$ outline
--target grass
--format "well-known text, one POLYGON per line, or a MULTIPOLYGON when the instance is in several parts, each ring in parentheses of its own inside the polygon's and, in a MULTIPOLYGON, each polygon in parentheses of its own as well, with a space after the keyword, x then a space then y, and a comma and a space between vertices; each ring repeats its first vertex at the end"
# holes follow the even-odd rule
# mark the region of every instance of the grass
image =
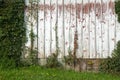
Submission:
POLYGON ((58 69, 48 69, 40 67, 36 67, 32 66, 32 67, 21 68, 17 69, 5 70, 0 70, 0 80, 120 80, 120 77, 116 75, 108 74, 100 73, 84 72, 79 72, 69 71, 58 69))

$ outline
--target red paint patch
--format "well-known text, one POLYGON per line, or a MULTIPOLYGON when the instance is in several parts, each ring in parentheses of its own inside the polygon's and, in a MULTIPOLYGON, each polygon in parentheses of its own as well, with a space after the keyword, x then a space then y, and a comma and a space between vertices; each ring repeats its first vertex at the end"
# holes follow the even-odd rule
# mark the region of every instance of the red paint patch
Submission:
POLYGON ((83 52, 87 52, 87 50, 83 50, 83 52))
POLYGON ((109 9, 113 10, 112 11, 112 14, 116 13, 115 12, 115 3, 111 1, 109 3, 109 9))
POLYGON ((112 28, 115 24, 113 23, 112 26, 113 24, 112 28))
POLYGON ((78 19, 80 19, 80 14, 82 10, 82 4, 76 4, 77 16, 78 19))
POLYGON ((44 4, 40 4, 39 7, 40 10, 43 11, 44 11, 44 4))
POLYGON ((58 5, 59 11, 59 13, 60 15, 63 9, 63 6, 62 5, 58 5))
POLYGON ((105 24, 106 22, 103 20, 100 22, 105 24))
POLYGON ((112 41, 115 41, 115 38, 112 38, 112 41))
POLYGON ((86 39, 88 40, 88 36, 86 39))
MULTIPOLYGON (((111 1, 108 2, 110 3, 103 3, 105 2, 99 3, 100 2, 94 3, 92 2, 84 4, 80 3, 72 4, 74 3, 70 4, 72 3, 62 5, 64 4, 62 3, 63 4, 58 4, 58 8, 59 12, 60 15, 63 10, 64 7, 64 10, 68 12, 69 12, 73 17, 75 13, 76 14, 78 19, 80 19, 82 16, 79 14, 88 14, 93 11, 96 11, 96 14, 95 14, 99 19, 101 15, 102 16, 101 12, 104 13, 106 13, 108 7, 110 11, 111 9, 112 14, 115 14, 115 6, 114 8, 115 3, 111 1)), ((40 11, 44 11, 46 16, 48 13, 48 11, 52 11, 51 12, 55 11, 56 5, 57 4, 50 4, 52 5, 48 4, 39 4, 38 7, 40 11)), ((26 6, 26 11, 31 10, 32 7, 32 9, 37 7, 37 4, 33 4, 31 8, 31 6, 26 6)))
POLYGON ((90 7, 89 5, 90 11, 91 13, 94 9, 94 7, 95 3, 89 3, 90 7))
POLYGON ((64 43, 67 45, 68 45, 68 42, 64 43))
POLYGON ((85 26, 82 27, 85 28, 85 26))
POLYGON ((40 21, 43 21, 43 19, 40 19, 40 21))
POLYGON ((74 28, 75 26, 76 25, 72 25, 71 28, 74 28))
POLYGON ((102 13, 105 13, 107 10, 107 3, 103 3, 102 6, 102 13))
POLYGON ((89 14, 89 12, 90 4, 88 3, 84 5, 83 6, 83 14, 89 14))
POLYGON ((68 30, 68 27, 66 27, 66 30, 68 30))

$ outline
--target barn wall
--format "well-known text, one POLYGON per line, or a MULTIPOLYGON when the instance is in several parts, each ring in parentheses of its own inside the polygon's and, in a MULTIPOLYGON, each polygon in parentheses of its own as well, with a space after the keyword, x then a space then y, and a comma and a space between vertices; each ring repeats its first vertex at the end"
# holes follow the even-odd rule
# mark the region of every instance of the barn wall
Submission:
MULTIPOLYGON (((45 58, 49 56, 50 54, 54 53, 59 52, 59 58, 61 58, 64 56, 69 54, 69 52, 74 53, 76 53, 77 58, 106 58, 111 55, 112 51, 113 50, 115 46, 117 41, 120 40, 120 29, 117 20, 114 7, 114 0, 39 0, 32 5, 31 4, 29 0, 26 0, 26 9, 25 13, 26 17, 25 17, 27 28, 27 33, 28 41, 26 44, 27 47, 31 47, 31 40, 29 35, 32 28, 34 30, 33 31, 36 36, 34 42, 34 48, 38 50, 38 57, 41 58, 45 58)), ((38 0, 33 0, 36 1, 38 0)))

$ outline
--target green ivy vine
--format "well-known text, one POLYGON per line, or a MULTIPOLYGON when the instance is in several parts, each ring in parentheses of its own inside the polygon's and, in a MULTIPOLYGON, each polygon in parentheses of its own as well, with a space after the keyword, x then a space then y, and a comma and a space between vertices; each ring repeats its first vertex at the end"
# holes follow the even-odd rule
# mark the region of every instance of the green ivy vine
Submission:
POLYGON ((120 22, 120 0, 116 0, 115 3, 115 11, 118 16, 118 22, 120 22))
POLYGON ((24 9, 25 7, 24 0, 0 0, 0 66, 5 67, 16 67, 20 66, 20 59, 24 46, 25 41, 26 43, 26 29, 24 25, 24 9))

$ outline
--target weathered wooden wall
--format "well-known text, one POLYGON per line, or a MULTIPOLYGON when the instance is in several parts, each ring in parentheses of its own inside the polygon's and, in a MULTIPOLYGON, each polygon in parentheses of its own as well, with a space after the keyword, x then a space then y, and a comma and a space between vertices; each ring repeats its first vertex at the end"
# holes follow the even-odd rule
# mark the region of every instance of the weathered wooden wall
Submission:
POLYGON ((41 58, 45 58, 51 54, 52 53, 56 53, 57 50, 59 53, 59 58, 61 58, 66 55, 71 51, 72 51, 72 53, 76 52, 77 57, 80 58, 105 58, 109 56, 111 56, 112 51, 114 48, 117 41, 120 40, 120 30, 119 26, 114 9, 114 0, 39 0, 33 5, 31 5, 30 1, 26 0, 26 6, 25 15, 26 15, 25 19, 27 23, 27 31, 28 41, 25 46, 31 47, 31 40, 29 36, 30 32, 30 31, 33 27, 34 34, 38 37, 35 37, 34 46, 34 48, 38 49, 38 57, 41 58), (33 16, 34 13, 34 18, 33 16))

